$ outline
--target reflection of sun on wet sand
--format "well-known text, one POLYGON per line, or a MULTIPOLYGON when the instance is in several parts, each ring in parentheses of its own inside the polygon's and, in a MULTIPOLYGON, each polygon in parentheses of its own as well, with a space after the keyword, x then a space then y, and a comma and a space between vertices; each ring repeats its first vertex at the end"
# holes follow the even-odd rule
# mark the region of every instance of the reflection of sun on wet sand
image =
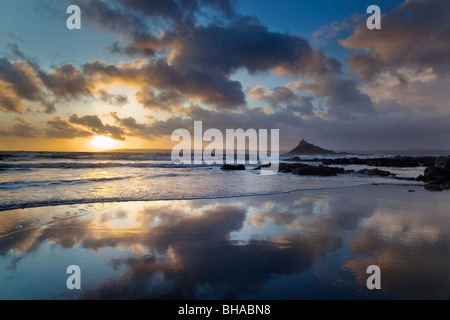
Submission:
POLYGON ((416 192, 410 193, 411 186, 366 186, 327 190, 295 192, 281 195, 220 199, 110 203, 47 207, 2 212, 0 227, 0 282, 0 298, 43 299, 59 298, 166 299, 217 299, 230 298, 283 299, 409 298, 446 299, 450 293, 449 266, 450 222, 447 193, 430 193, 419 187, 413 187, 416 192), (82 291, 70 291, 65 287, 67 265, 79 265, 82 273, 82 291), (382 275, 381 290, 368 290, 366 286, 366 269, 371 264, 379 265, 382 275))

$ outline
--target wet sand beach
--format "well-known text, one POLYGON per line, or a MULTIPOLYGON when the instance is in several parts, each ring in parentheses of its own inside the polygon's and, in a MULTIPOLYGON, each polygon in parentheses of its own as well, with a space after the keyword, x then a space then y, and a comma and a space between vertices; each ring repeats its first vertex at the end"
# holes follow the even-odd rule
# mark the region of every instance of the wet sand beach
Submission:
POLYGON ((276 195, 215 199, 98 203, 33 208, 0 212, 0 299, 292 299, 450 299, 450 227, 449 192, 429 192, 418 186, 368 185, 336 189, 308 190, 276 195), (81 271, 81 290, 68 290, 66 283, 68 277, 67 266, 78 265, 81 271), (369 265, 378 265, 381 271, 381 290, 369 290, 366 285, 369 265))

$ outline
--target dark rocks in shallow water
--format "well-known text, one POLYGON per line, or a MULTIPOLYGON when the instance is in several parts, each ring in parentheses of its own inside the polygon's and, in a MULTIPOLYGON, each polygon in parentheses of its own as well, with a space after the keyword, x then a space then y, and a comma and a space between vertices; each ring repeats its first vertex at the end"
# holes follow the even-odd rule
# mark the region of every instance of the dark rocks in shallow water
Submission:
MULTIPOLYGON (((441 184, 438 182, 432 181, 434 182, 429 182, 426 184, 425 184, 424 188, 429 191, 442 191, 447 188, 446 187, 445 185, 441 184)), ((448 189, 448 186, 447 187, 448 189)))
POLYGON ((426 182, 425 186, 424 186, 426 190, 433 191, 441 191, 445 189, 450 189, 450 157, 439 157, 435 159, 435 160, 433 165, 427 167, 424 171, 424 175, 420 175, 416 180, 426 182))
MULTIPOLYGON (((291 173, 299 175, 303 175, 326 176, 333 176, 337 174, 345 173, 345 169, 341 168, 321 166, 313 166, 301 163, 279 163, 279 172, 286 173, 291 173)), ((255 170, 264 167, 263 165, 259 167, 255 168, 255 170)))
POLYGON ((369 161, 368 165, 371 166, 392 167, 416 167, 421 166, 421 164, 419 160, 415 158, 409 157, 393 157, 391 158, 387 158, 373 159, 369 161))
POLYGON ((423 175, 419 175, 415 180, 421 182, 425 182, 425 177, 423 175))
POLYGON ((322 162, 323 165, 365 165, 379 167, 409 167, 430 166, 435 164, 436 157, 411 157, 395 156, 397 157, 377 158, 369 158, 363 159, 354 157, 350 158, 323 159, 322 162))
POLYGON ((256 167, 252 170, 259 170, 263 168, 266 168, 271 167, 271 163, 263 165, 261 165, 257 167, 256 167))
POLYGON ((321 166, 309 166, 305 167, 299 167, 295 168, 292 172, 295 174, 299 175, 318 176, 334 176, 341 173, 345 173, 345 170, 342 168, 331 167, 321 166))
POLYGON ((242 170, 246 170, 246 168, 243 164, 233 165, 226 164, 221 167, 221 170, 231 171, 242 170))
POLYGON ((354 157, 352 158, 345 158, 327 159, 323 159, 321 160, 323 165, 354 165, 352 164, 359 165, 367 165, 369 161, 367 160, 369 159, 362 159, 354 157))
POLYGON ((310 167, 310 165, 308 165, 300 163, 292 163, 294 164, 286 163, 280 163, 279 166, 279 172, 288 173, 292 173, 294 169, 310 167))
POLYGON ((450 180, 450 172, 440 167, 427 167, 424 172, 424 181, 428 182, 435 181, 445 181, 448 177, 450 180))
POLYGON ((380 176, 385 177, 393 175, 392 173, 388 171, 384 171, 379 169, 364 169, 357 172, 359 174, 365 174, 371 176, 380 176))
POLYGON ((439 168, 441 168, 447 171, 450 171, 450 157, 439 157, 435 159, 434 167, 439 168))

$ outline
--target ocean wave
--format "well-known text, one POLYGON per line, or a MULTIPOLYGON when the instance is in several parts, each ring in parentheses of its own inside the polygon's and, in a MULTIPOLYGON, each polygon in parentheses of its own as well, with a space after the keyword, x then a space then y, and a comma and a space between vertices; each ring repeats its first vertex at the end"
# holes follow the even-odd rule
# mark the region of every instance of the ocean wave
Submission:
POLYGON ((0 170, 34 169, 83 169, 90 168, 88 169, 107 168, 127 167, 140 168, 183 168, 210 167, 213 165, 201 164, 197 165, 191 164, 185 164, 163 163, 159 163, 125 162, 127 163, 119 162, 102 162, 98 163, 88 162, 81 162, 77 163, 73 162, 60 162, 56 163, 50 162, 38 162, 36 163, 0 163, 0 170))
POLYGON ((133 161, 148 161, 152 160, 157 161, 163 161, 170 160, 171 154, 166 152, 162 153, 123 153, 109 152, 103 153, 83 152, 79 153, 75 152, 0 152, 0 161, 19 161, 52 160, 83 160, 114 161, 118 160, 133 161))
POLYGON ((414 187, 422 185, 418 183, 393 182, 379 183, 368 182, 366 183, 358 183, 336 186, 305 187, 288 190, 263 192, 247 192, 232 194, 216 195, 206 196, 208 195, 203 195, 171 197, 164 196, 158 197, 119 197, 102 198, 80 199, 50 199, 34 201, 25 201, 18 203, 10 202, 4 203, 0 203, 0 211, 4 211, 20 209, 69 205, 102 203, 125 202, 136 202, 159 201, 172 201, 212 199, 221 199, 249 197, 266 196, 304 191, 323 190, 328 190, 375 185, 393 186, 414 187))
POLYGON ((4 182, 0 183, 0 190, 13 190, 32 187, 38 187, 60 185, 66 184, 70 185, 77 184, 82 184, 94 182, 107 182, 123 180, 134 178, 133 176, 123 176, 121 177, 99 178, 82 179, 62 180, 52 180, 30 181, 14 181, 4 182))

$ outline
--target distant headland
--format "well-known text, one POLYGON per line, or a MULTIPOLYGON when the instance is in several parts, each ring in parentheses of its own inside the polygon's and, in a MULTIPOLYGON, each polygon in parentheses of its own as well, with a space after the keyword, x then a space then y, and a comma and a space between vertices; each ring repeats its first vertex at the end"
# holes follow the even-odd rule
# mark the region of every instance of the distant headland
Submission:
POLYGON ((332 150, 328 150, 320 147, 308 142, 303 139, 302 139, 296 147, 292 150, 288 152, 288 154, 303 155, 343 155, 348 154, 345 152, 336 152, 332 150))

